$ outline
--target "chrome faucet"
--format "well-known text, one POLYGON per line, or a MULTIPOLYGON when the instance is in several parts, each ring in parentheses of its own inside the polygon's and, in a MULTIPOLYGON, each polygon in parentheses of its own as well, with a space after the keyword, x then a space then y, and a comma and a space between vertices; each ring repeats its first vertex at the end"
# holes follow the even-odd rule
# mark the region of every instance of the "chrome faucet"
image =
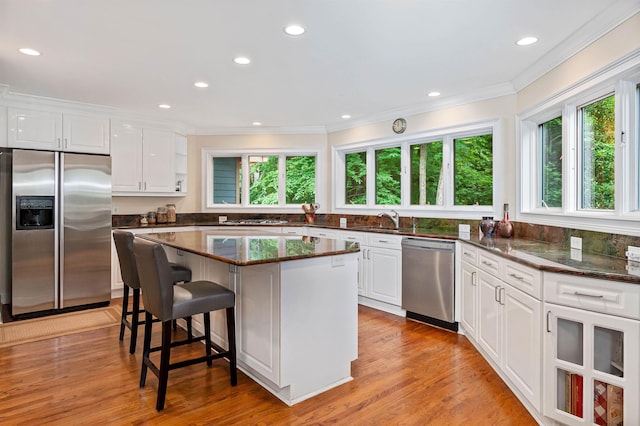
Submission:
POLYGON ((393 221, 394 225, 394 229, 399 229, 399 220, 400 218, 398 212, 394 210, 390 210, 390 212, 385 211, 380 213, 376 216, 381 217, 387 216, 393 221))

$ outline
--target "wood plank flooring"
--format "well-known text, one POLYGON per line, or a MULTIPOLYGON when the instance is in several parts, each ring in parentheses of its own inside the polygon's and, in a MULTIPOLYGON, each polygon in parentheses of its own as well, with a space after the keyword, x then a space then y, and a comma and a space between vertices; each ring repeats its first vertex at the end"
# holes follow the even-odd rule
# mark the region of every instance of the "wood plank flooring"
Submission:
MULTIPOLYGON (((513 394, 472 346, 465 337, 362 306, 359 310, 359 359, 352 364, 353 381, 290 408, 239 371, 237 387, 230 387, 226 361, 217 360, 209 370, 203 363, 170 372, 166 408, 158 414, 155 409, 157 379, 149 373, 146 388, 138 388, 142 340, 141 331, 136 354, 128 354, 128 329, 123 344, 118 341, 118 326, 0 349, 0 424, 22 425, 45 424, 53 425, 90 424, 174 425, 179 424, 298 425, 328 424, 351 425, 532 425, 537 424, 513 394)), ((179 348, 174 359, 203 350, 201 345, 179 348)), ((159 339, 160 327, 155 327, 154 340, 159 339)))

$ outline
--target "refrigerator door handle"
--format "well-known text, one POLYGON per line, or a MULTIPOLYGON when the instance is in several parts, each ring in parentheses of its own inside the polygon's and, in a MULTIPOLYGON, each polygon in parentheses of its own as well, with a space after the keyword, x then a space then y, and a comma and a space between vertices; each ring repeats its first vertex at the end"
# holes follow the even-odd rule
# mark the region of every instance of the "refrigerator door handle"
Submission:
POLYGON ((54 290, 55 304, 55 308, 58 309, 64 308, 61 295, 63 294, 63 280, 60 278, 64 276, 64 231, 64 220, 63 216, 64 208, 64 200, 62 196, 64 185, 64 179, 61 170, 64 170, 64 154, 61 153, 55 156, 55 161, 54 165, 55 171, 56 181, 54 189, 55 193, 55 199, 58 205, 55 208, 55 228, 56 230, 54 239, 55 255, 54 254, 56 273, 54 290))

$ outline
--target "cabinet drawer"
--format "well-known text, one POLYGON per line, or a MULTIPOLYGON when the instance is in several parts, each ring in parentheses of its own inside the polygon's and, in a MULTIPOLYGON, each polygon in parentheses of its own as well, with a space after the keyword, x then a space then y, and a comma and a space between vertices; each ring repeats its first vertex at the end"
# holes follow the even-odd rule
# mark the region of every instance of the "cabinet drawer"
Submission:
POLYGON ((309 227, 308 230, 308 235, 314 237, 326 238, 335 239, 337 236, 337 231, 320 228, 309 227))
POLYGON ((474 265, 476 265, 477 261, 478 250, 477 248, 467 244, 461 244, 461 247, 462 261, 474 265))
POLYGON ((545 301, 567 306, 575 307, 591 311, 598 312, 635 319, 640 319, 640 285, 584 277, 544 272, 544 295, 545 301))
POLYGON ((366 236, 364 233, 358 232, 345 232, 339 231, 341 232, 338 232, 337 238, 341 240, 350 241, 356 242, 360 244, 364 244, 366 241, 366 236))
POLYGON ((540 300, 542 299, 542 276, 541 271, 507 260, 503 260, 504 281, 510 284, 514 287, 540 300))
POLYGON ((503 259, 499 257, 489 253, 485 250, 478 250, 477 259, 477 264, 479 268, 497 277, 502 278, 501 272, 503 259))
POLYGON ((397 236, 393 235, 375 234, 368 234, 368 243, 370 246, 394 249, 401 249, 402 237, 397 236))

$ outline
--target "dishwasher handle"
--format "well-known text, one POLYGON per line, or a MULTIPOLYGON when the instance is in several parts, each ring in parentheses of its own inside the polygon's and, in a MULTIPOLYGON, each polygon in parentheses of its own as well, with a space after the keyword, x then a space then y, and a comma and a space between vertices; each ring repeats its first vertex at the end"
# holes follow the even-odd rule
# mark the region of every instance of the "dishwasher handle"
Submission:
POLYGON ((415 249, 429 251, 449 252, 453 253, 455 250, 455 242, 450 242, 446 241, 425 239, 412 238, 408 237, 403 239, 401 244, 403 249, 415 249))

